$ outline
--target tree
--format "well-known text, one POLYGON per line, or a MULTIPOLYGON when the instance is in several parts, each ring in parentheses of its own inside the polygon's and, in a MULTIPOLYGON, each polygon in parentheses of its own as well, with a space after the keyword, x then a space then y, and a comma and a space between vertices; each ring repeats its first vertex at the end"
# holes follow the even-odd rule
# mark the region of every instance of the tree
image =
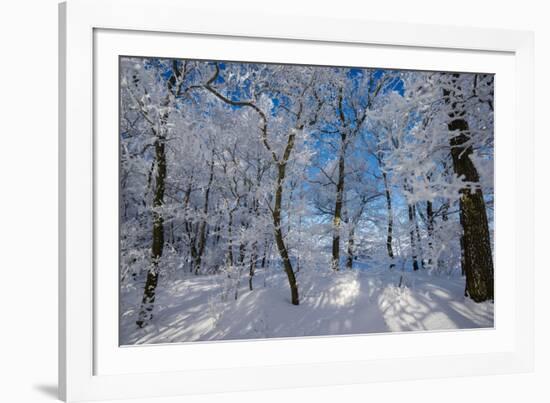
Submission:
POLYGON ((151 264, 147 274, 137 325, 142 328, 152 318, 159 273, 159 262, 163 255, 164 243, 164 218, 161 211, 164 204, 165 190, 165 182, 167 174, 166 145, 170 130, 169 125, 170 114, 173 110, 177 101, 182 95, 187 77, 188 69, 188 63, 174 60, 160 62, 156 65, 150 65, 133 59, 133 72, 131 72, 131 83, 126 76, 122 79, 123 86, 134 103, 132 108, 137 109, 149 126, 153 136, 154 158, 149 172, 154 173, 154 186, 152 208, 153 223, 152 228, 151 255, 151 264), (154 79, 147 82, 141 78, 141 71, 144 66, 157 75, 154 79), (157 88, 152 90, 146 86, 152 81, 155 84, 166 87, 167 92, 157 88), (168 78, 161 77, 163 72, 168 78))
POLYGON ((298 286, 283 233, 282 224, 282 204, 287 167, 291 158, 296 142, 296 137, 302 133, 306 126, 315 124, 317 111, 321 108, 321 103, 314 92, 314 82, 315 78, 311 68, 304 67, 302 71, 283 67, 274 68, 263 65, 256 74, 270 77, 263 80, 247 94, 248 76, 240 77, 236 73, 234 96, 230 98, 216 89, 215 83, 220 80, 225 81, 220 75, 220 65, 214 62, 214 72, 205 85, 205 89, 227 105, 238 108, 244 107, 249 108, 256 112, 259 118, 261 142, 269 153, 276 170, 276 176, 273 207, 271 209, 275 240, 289 284, 291 292, 291 303, 299 306, 298 286), (276 140, 282 141, 279 145, 280 150, 275 149, 270 138, 270 121, 274 120, 266 109, 273 107, 266 94, 274 96, 280 96, 282 100, 281 107, 285 111, 289 121, 279 125, 274 131, 278 134, 276 140), (315 105, 313 113, 309 110, 309 106, 312 102, 313 97, 315 105), (246 98, 237 100, 234 98, 246 98))
MULTIPOLYGON (((346 190, 346 177, 349 173, 345 165, 349 159, 350 149, 354 147, 356 138, 362 132, 370 110, 379 94, 388 88, 384 86, 390 82, 389 75, 380 75, 374 70, 364 70, 352 68, 331 68, 325 72, 324 79, 331 84, 324 86, 321 93, 324 99, 328 99, 332 105, 324 115, 320 126, 317 130, 319 136, 329 137, 322 142, 335 138, 334 144, 329 147, 337 151, 337 161, 331 173, 327 172, 322 166, 325 161, 321 161, 319 168, 325 177, 321 184, 330 184, 334 186, 334 205, 332 209, 332 249, 331 270, 338 271, 340 267, 341 229, 343 220, 349 222, 349 218, 344 218, 344 213, 346 190)), ((348 255, 353 250, 354 224, 348 238, 348 255)), ((351 268, 351 262, 348 256, 346 266, 351 268)), ((350 213, 359 219, 361 215, 350 213)), ((364 209, 364 203, 359 209, 364 209)))
MULTIPOLYGON (((492 112, 492 77, 486 75, 449 73, 426 73, 415 76, 409 74, 409 101, 416 105, 414 109, 425 119, 416 131, 421 143, 425 144, 429 154, 416 159, 407 169, 413 173, 414 187, 419 187, 413 201, 426 200, 433 200, 435 196, 442 197, 447 205, 458 201, 461 230, 458 239, 461 251, 461 264, 466 277, 466 294, 477 302, 494 299, 494 282, 490 232, 485 199, 483 193, 483 186, 492 186, 492 169, 480 176, 479 167, 485 168, 487 158, 492 168, 492 133, 493 129, 492 112), (452 174, 447 168, 452 166, 452 174)), ((415 144, 407 141, 406 148, 415 144)), ((447 208, 444 214, 449 215, 447 208)), ((429 231, 433 234, 433 226, 429 231)))
POLYGON ((466 275, 466 294, 476 302, 494 299, 494 274, 490 235, 483 192, 479 186, 480 176, 472 160, 473 148, 471 141, 470 127, 466 119, 465 96, 462 90, 461 74, 453 74, 448 81, 449 87, 443 89, 443 95, 446 103, 449 107, 448 113, 449 117, 448 128, 451 134, 450 143, 454 172, 458 177, 463 178, 466 184, 461 190, 460 205, 460 220, 464 231, 462 239, 463 257, 463 269, 466 275))

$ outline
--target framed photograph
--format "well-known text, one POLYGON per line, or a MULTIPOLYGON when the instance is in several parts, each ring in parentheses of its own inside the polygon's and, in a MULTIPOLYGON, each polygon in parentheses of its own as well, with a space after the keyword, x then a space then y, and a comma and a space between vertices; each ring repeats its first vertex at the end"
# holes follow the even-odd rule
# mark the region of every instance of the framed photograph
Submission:
POLYGON ((533 367, 533 36, 527 32, 251 14, 189 9, 175 1, 73 0, 60 5, 60 394, 66 401, 162 396, 528 371, 533 367))

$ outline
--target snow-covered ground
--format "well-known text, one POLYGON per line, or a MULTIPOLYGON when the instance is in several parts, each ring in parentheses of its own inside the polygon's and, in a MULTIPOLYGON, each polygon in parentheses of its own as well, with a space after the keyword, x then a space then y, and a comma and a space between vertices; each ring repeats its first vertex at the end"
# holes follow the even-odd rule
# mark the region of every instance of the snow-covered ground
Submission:
POLYGON ((121 344, 163 343, 284 337, 332 335, 429 330, 482 328, 493 328, 493 303, 476 303, 464 296, 464 278, 459 275, 430 274, 426 271, 407 272, 384 270, 359 270, 330 273, 321 272, 299 273, 300 306, 290 305, 290 293, 284 272, 275 269, 267 274, 259 271, 254 278, 254 291, 249 291, 247 278, 243 275, 236 300, 234 290, 228 290, 224 274, 205 276, 184 275, 179 278, 161 279, 164 284, 158 289, 153 320, 147 327, 139 330, 135 324, 141 293, 140 288, 122 290, 121 317, 121 344))

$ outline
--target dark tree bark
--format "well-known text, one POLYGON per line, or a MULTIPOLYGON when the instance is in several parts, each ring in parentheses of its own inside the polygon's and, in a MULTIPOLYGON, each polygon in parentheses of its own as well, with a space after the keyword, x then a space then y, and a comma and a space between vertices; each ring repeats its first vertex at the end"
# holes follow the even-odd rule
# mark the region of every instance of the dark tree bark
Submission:
POLYGON ((151 256, 151 266, 148 271, 138 318, 136 322, 137 326, 141 328, 153 318, 153 311, 156 294, 156 289, 158 282, 159 269, 158 266, 163 253, 164 241, 164 220, 162 214, 156 210, 164 204, 165 181, 166 175, 166 158, 164 138, 158 136, 155 145, 156 183, 153 204, 153 226, 151 256))
POLYGON ((336 196, 333 220, 333 229, 332 252, 332 259, 331 268, 335 271, 339 271, 340 249, 340 231, 342 216, 343 198, 345 179, 345 155, 346 133, 341 134, 342 141, 341 150, 338 163, 338 178, 336 186, 336 196))
MULTIPOLYGON (((482 190, 465 188, 461 190, 460 209, 460 219, 463 229, 462 243, 463 249, 463 270, 466 276, 466 294, 475 301, 479 302, 494 299, 494 271, 488 222, 482 190)), ((469 157, 472 153, 471 145, 464 147, 467 140, 465 135, 462 134, 451 138, 452 154, 456 174, 464 177, 467 182, 478 183, 479 177, 475 167, 469 157)), ((449 124, 449 130, 467 130, 467 123, 463 119, 455 120, 449 124)))
POLYGON ((344 194, 345 178, 345 163, 347 143, 347 123, 344 111, 343 102, 343 89, 340 87, 338 99, 338 107, 339 117, 342 128, 340 131, 340 151, 338 161, 338 176, 336 184, 335 205, 334 209, 333 222, 332 258, 331 263, 332 270, 337 271, 339 270, 340 261, 340 231, 342 216, 342 211, 344 194))
POLYGON ((412 253, 413 265, 413 270, 415 271, 419 270, 419 268, 417 256, 417 251, 413 226, 414 226, 414 211, 413 206, 409 204, 408 206, 409 228, 410 240, 412 253))
POLYGON ((239 254, 237 276, 237 282, 236 282, 234 298, 236 300, 238 299, 240 284, 241 274, 242 270, 244 267, 244 262, 245 258, 246 248, 245 244, 242 241, 239 246, 239 254))
POLYGON ((426 204, 427 227, 428 237, 428 246, 429 252, 428 265, 431 266, 433 262, 432 255, 433 257, 433 244, 434 222, 434 216, 433 205, 432 201, 427 201, 426 204))
MULTIPOLYGON (((461 258, 461 274, 462 276, 466 276, 465 262, 464 249, 464 236, 462 233, 460 237, 461 258)), ((467 293, 465 289, 465 296, 467 296, 467 293)))
MULTIPOLYGON (((275 239, 278 250, 282 260, 284 270, 287 276, 291 292, 291 303, 294 305, 299 305, 299 301, 298 288, 295 275, 292 266, 284 240, 281 228, 281 210, 283 190, 283 186, 286 173, 286 162, 278 164, 278 174, 275 192, 275 203, 272 214, 275 231, 275 239)), ((294 142, 293 136, 291 142, 289 142, 291 149, 294 142)), ((289 135, 294 136, 294 134, 289 135)))
POLYGON ((448 200, 444 202, 441 208, 441 216, 443 221, 448 221, 449 215, 450 202, 448 200))
POLYGON ((246 246, 242 241, 239 245, 239 265, 242 266, 244 265, 245 255, 246 250, 246 246))
MULTIPOLYGON (((444 90, 445 101, 451 106, 450 119, 447 127, 451 133, 450 145, 454 171, 457 176, 463 178, 469 185, 461 189, 460 208, 460 221, 463 227, 462 246, 463 250, 462 257, 463 267, 466 277, 466 286, 465 293, 476 302, 494 300, 494 272, 488 221, 485 204, 482 191, 479 187, 479 175, 476 168, 471 159, 473 151, 470 139, 469 126, 465 116, 465 112, 456 104, 456 94, 450 90, 444 90)), ((460 75, 455 73, 453 77, 455 86, 460 75)))
POLYGON ((249 275, 249 290, 252 291, 253 289, 253 278, 255 274, 256 265, 257 257, 257 242, 254 242, 253 246, 252 247, 252 253, 250 258, 249 275))
MULTIPOLYGON (((384 172, 382 173, 385 190, 386 205, 388 220, 386 246, 389 258, 393 260, 394 256, 392 244, 393 234, 393 216, 391 196, 388 182, 387 178, 387 174, 384 172)), ((392 262, 389 267, 392 268, 395 266, 392 262)), ((381 161, 378 162, 381 163, 381 161)))
POLYGON ((234 264, 233 247, 233 234, 232 236, 233 228, 233 214, 234 210, 230 210, 229 212, 228 229, 228 253, 227 251, 228 264, 231 268, 234 264))
MULTIPOLYGON (((252 243, 249 270, 249 290, 253 292, 253 277, 254 277, 257 264, 258 256, 258 241, 256 240, 252 243)), ((257 218, 260 216, 259 206, 258 202, 254 197, 252 204, 253 208, 252 209, 257 218)), ((258 184, 260 180, 258 177, 258 184)))
POLYGON ((346 268, 350 270, 353 268, 354 250, 354 245, 355 239, 354 241, 355 233, 355 227, 352 223, 352 227, 350 229, 348 238, 347 249, 346 268))
POLYGON ((423 250, 421 237, 420 232, 417 215, 417 209, 416 205, 413 205, 413 216, 414 220, 416 237, 417 243, 417 249, 419 253, 420 257, 420 261, 422 269, 426 268, 425 267, 425 264, 423 250))

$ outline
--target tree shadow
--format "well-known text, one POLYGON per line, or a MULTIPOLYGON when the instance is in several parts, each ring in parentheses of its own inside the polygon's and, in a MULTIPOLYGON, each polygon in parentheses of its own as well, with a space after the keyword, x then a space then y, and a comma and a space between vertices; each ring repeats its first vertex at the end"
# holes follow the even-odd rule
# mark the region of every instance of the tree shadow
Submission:
MULTIPOLYGON (((429 330, 431 331, 452 329, 456 330, 463 329, 488 328, 493 326, 493 312, 469 308, 466 301, 462 301, 446 289, 434 284, 426 284, 422 290, 416 290, 414 297, 404 305, 400 304, 400 297, 394 298, 390 295, 379 299, 378 308, 383 316, 393 323, 390 331, 397 332, 429 330)), ((405 287, 398 289, 404 292, 412 289, 405 287)))

